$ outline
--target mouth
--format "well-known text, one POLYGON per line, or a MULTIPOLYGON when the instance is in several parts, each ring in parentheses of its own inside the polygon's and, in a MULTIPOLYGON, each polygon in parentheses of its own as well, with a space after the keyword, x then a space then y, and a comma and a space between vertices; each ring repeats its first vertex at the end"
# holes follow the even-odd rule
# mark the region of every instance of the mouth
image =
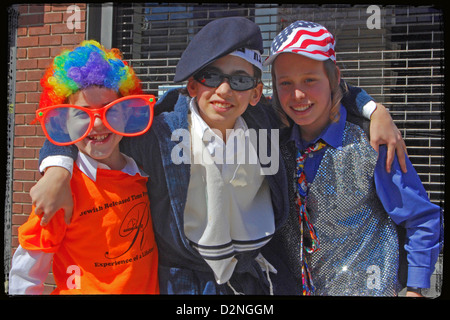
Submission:
POLYGON ((111 133, 107 133, 105 134, 95 134, 87 136, 87 139, 93 142, 94 143, 104 143, 108 141, 110 136, 113 134, 111 133))
POLYGON ((306 105, 301 105, 291 106, 291 109, 297 112, 303 112, 309 109, 314 105, 312 104, 308 104, 306 105))
POLYGON ((231 109, 233 106, 233 104, 227 103, 225 102, 213 101, 212 104, 215 110, 220 111, 225 111, 231 109))

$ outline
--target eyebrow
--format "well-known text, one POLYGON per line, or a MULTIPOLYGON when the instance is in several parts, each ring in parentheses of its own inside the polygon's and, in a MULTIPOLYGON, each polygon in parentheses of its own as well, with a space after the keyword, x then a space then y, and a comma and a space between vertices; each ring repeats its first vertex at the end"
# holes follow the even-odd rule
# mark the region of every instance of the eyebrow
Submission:
MULTIPOLYGON (((320 73, 318 72, 312 71, 314 72, 309 72, 301 73, 300 76, 312 76, 317 75, 320 73)), ((277 79, 284 78, 288 78, 292 76, 290 75, 280 75, 282 76, 277 76, 277 79)))
MULTIPOLYGON (((218 68, 213 66, 209 66, 204 69, 204 71, 217 72, 217 73, 226 74, 223 71, 218 68)), ((244 75, 248 76, 253 77, 253 76, 249 74, 249 73, 244 70, 235 70, 234 72, 229 75, 244 75)))
MULTIPOLYGON (((116 100, 118 99, 114 99, 102 105, 101 106, 100 108, 102 108, 116 100)), ((90 105, 84 105, 80 107, 87 108, 91 107, 91 105, 90 105)))

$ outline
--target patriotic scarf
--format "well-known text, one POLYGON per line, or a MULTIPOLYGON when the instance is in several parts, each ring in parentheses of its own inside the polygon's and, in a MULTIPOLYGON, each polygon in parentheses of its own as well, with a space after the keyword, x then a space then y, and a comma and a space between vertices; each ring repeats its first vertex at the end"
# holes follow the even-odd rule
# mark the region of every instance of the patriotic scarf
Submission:
POLYGON ((307 148, 302 154, 299 149, 296 160, 297 164, 297 169, 296 176, 297 180, 296 197, 297 205, 296 207, 299 218, 299 222, 301 233, 300 245, 302 268, 302 295, 310 295, 314 293, 314 286, 308 266, 306 257, 306 253, 313 253, 319 249, 319 242, 316 231, 310 220, 309 214, 307 213, 306 206, 306 202, 308 187, 304 172, 304 163, 306 158, 309 153, 317 151, 327 145, 323 141, 318 141, 317 143, 307 148))

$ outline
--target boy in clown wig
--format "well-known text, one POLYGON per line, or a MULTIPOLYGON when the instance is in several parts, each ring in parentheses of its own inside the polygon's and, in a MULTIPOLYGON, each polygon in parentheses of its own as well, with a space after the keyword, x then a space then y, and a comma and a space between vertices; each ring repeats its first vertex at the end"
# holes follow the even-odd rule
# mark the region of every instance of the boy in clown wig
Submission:
POLYGON ((41 80, 43 89, 37 114, 47 138, 55 144, 63 145, 76 144, 78 154, 71 181, 72 194, 74 199, 74 213, 70 226, 65 223, 63 210, 59 211, 51 222, 43 227, 34 207, 28 221, 19 228, 19 246, 14 255, 9 280, 9 294, 42 294, 43 286, 53 260, 53 272, 57 288, 51 294, 159 294, 158 275, 158 253, 154 237, 146 185, 148 176, 137 167, 135 160, 119 152, 119 143, 123 136, 137 136, 148 130, 152 122, 154 97, 142 94, 140 83, 133 70, 122 59, 118 49, 107 50, 96 41, 84 41, 75 49, 65 51, 55 58, 41 80))

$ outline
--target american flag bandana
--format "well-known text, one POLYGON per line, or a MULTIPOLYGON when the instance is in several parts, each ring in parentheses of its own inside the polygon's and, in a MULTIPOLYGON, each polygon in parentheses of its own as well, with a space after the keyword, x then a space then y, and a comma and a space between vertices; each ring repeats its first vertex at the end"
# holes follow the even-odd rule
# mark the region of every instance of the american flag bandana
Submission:
POLYGON ((269 56, 263 64, 266 66, 272 63, 278 54, 286 52, 296 53, 315 60, 324 61, 331 58, 336 64, 335 44, 335 40, 333 36, 326 28, 319 24, 313 22, 301 21, 296 21, 290 25, 277 35, 272 42, 269 56))

